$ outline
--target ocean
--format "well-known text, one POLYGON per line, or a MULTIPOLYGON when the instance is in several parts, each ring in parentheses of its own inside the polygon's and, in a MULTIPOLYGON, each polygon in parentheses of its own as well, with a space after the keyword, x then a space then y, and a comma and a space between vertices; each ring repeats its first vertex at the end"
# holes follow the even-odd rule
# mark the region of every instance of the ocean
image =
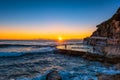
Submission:
POLYGON ((89 46, 83 45, 81 40, 72 40, 63 42, 59 42, 46 40, 38 40, 20 41, 15 41, 10 40, 12 41, 0 41, 0 80, 46 80, 46 76, 49 72, 56 69, 62 78, 62 80, 90 80, 88 79, 94 80, 98 80, 98 75, 105 74, 105 75, 109 75, 120 74, 120 70, 117 70, 115 66, 113 65, 111 65, 107 66, 99 62, 95 61, 91 61, 84 59, 79 56, 70 56, 57 53, 56 51, 59 46, 63 44, 75 44, 72 46, 68 46, 68 49, 75 49, 83 51, 88 51, 88 47, 91 47, 89 46))

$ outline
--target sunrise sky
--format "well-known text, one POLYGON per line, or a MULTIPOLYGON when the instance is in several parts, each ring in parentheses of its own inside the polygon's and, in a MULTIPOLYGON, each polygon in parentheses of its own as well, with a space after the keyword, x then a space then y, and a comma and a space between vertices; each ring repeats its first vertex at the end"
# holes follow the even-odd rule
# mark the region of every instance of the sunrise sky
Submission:
POLYGON ((116 11, 120 5, 120 0, 0 0, 0 39, 57 39, 60 37, 62 37, 64 39, 81 39, 85 37, 90 36, 92 32, 96 29, 96 25, 97 25, 106 20, 110 18, 116 11))

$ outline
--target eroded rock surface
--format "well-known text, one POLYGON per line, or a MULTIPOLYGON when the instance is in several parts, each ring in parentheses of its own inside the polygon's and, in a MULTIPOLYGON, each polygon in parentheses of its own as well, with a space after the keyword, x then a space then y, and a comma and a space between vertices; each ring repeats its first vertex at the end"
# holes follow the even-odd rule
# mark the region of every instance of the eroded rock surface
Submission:
POLYGON ((93 33, 91 36, 97 36, 102 37, 113 38, 113 37, 120 40, 120 7, 117 11, 111 18, 104 22, 96 26, 97 28, 98 29, 94 32, 93 33))
POLYGON ((97 28, 97 30, 93 32, 93 34, 89 37, 84 39, 84 42, 90 45, 93 45, 96 50, 105 54, 106 56, 111 58, 112 57, 120 57, 120 7, 113 16, 109 19, 96 26, 97 28))

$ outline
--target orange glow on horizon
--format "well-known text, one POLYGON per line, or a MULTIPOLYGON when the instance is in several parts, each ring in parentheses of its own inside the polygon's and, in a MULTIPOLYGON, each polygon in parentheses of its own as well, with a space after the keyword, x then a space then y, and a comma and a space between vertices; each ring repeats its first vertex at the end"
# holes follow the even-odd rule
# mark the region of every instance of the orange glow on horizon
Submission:
MULTIPOLYGON (((20 34, 2 34, 4 35, 0 35, 0 39, 7 40, 32 40, 45 39, 56 40, 63 41, 63 38, 59 37, 58 39, 57 35, 43 35, 37 34, 39 35, 34 35, 30 34, 32 35, 20 34)), ((90 36, 90 34, 84 34, 86 35, 78 34, 80 35, 72 34, 74 35, 70 34, 66 34, 65 36, 64 34, 64 40, 75 39, 82 39, 86 37, 90 36)))
MULTIPOLYGON (((17 40, 29 40, 34 39, 32 40, 43 39, 49 39, 62 41, 63 39, 62 37, 59 37, 58 39, 58 34, 34 34, 30 33, 32 34, 20 33, 1 33, 0 31, 0 34, 3 34, 1 35, 0 36, 0 39, 4 39, 17 40)), ((85 33, 81 34, 82 33, 73 34, 67 33, 69 34, 64 34, 63 33, 64 40, 73 39, 82 39, 91 35, 92 34, 88 33, 84 34, 85 33)))
POLYGON ((65 26, 61 25, 54 25, 56 26, 51 26, 49 30, 48 27, 43 27, 41 28, 40 26, 36 27, 31 27, 27 26, 23 27, 18 26, 18 27, 14 26, 10 26, 6 27, 8 26, 3 27, 5 26, 0 26, 0 39, 3 40, 34 40, 45 39, 58 40, 59 38, 59 41, 63 40, 64 37, 64 40, 75 39, 82 39, 91 35, 91 33, 95 30, 91 29, 88 29, 87 31, 87 29, 83 27, 84 28, 69 28, 65 26), (61 37, 59 36, 58 38, 58 35, 61 35, 61 37))

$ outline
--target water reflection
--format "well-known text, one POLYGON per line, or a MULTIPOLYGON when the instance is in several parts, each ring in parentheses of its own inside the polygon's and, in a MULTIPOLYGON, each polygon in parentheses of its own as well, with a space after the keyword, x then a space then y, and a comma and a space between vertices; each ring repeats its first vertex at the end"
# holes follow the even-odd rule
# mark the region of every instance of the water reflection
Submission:
POLYGON ((58 49, 62 49, 71 50, 80 51, 89 52, 93 52, 93 47, 88 45, 80 44, 76 45, 78 44, 68 45, 70 44, 67 44, 63 45, 57 46, 58 49))

